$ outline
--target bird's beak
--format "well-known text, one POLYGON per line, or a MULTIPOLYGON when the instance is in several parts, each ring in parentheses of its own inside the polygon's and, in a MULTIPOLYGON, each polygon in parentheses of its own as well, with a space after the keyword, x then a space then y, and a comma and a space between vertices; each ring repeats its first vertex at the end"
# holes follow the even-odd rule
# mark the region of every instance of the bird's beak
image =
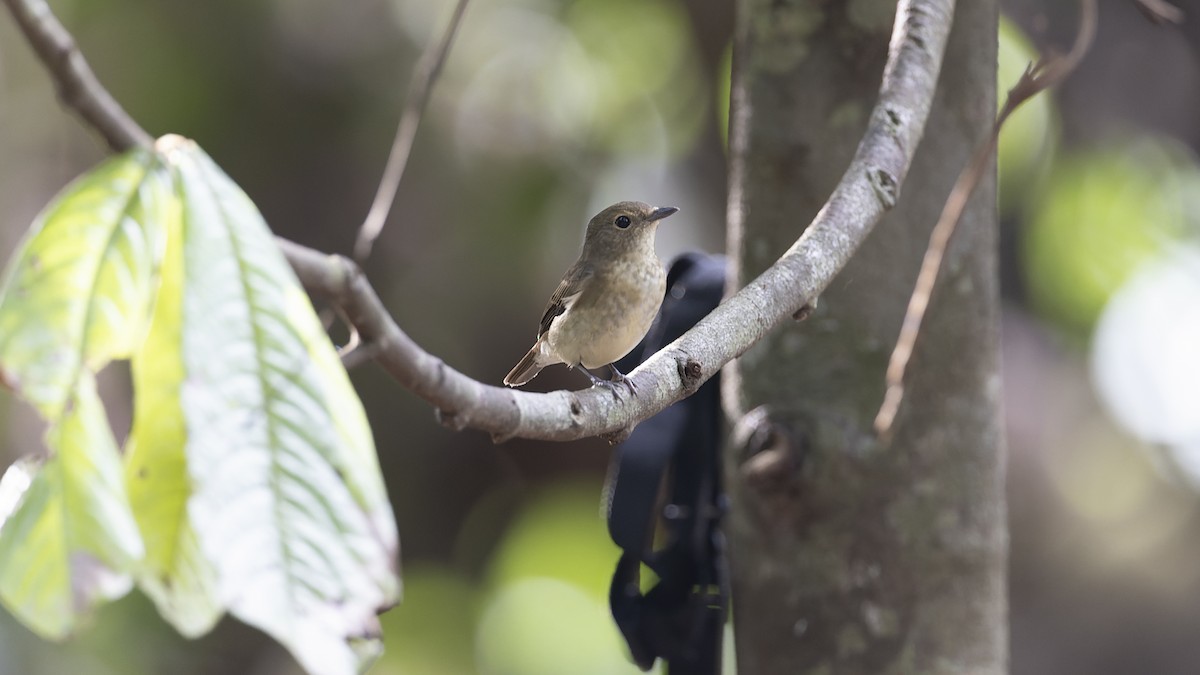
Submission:
POLYGON ((679 210, 677 207, 659 207, 651 211, 647 219, 650 222, 661 220, 675 213, 679 210))

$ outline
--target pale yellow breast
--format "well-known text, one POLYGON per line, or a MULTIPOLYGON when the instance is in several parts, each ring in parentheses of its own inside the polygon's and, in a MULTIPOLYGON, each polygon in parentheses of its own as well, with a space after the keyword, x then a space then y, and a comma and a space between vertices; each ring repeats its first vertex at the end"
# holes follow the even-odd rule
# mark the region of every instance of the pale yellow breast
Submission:
POLYGON ((585 368, 598 368, 619 360, 631 351, 649 330, 665 293, 665 272, 655 255, 652 259, 614 266, 601 272, 594 281, 600 282, 603 292, 595 294, 588 302, 578 302, 554 321, 547 336, 549 345, 562 361, 569 364, 581 363, 585 368))

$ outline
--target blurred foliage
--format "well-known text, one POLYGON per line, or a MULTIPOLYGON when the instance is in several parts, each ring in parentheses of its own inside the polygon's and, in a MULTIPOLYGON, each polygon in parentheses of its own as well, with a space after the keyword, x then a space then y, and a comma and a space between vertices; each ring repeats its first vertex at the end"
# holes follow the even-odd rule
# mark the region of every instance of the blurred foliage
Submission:
POLYGON ((490 599, 478 629, 477 646, 481 673, 501 675, 553 675, 571 673, 598 675, 641 672, 623 653, 624 646, 609 615, 606 603, 595 601, 573 585, 552 578, 529 578, 501 587, 490 599))
POLYGON ((1024 270, 1034 305, 1058 326, 1085 336, 1111 295, 1139 266, 1160 255, 1187 232, 1195 236, 1196 200, 1200 195, 1200 173, 1189 153, 1166 140, 1145 137, 1102 147, 1074 151, 1061 157, 1055 164, 1032 211, 1021 247, 1025 260, 1024 270))
MULTIPOLYGON (((573 0, 556 4, 534 0, 480 0, 472 3, 455 51, 450 58, 438 94, 456 111, 454 140, 467 159, 494 153, 511 158, 536 154, 549 156, 569 165, 615 153, 627 157, 642 155, 664 160, 691 151, 710 110, 702 102, 707 84, 697 67, 696 47, 680 0, 573 0)), ((443 19, 430 13, 431 4, 422 0, 399 0, 402 15, 433 28, 443 19)))
POLYGON ((459 675, 475 671, 475 626, 479 616, 479 587, 470 579, 459 575, 440 565, 423 564, 411 566, 404 570, 405 590, 402 604, 384 615, 383 621, 386 651, 372 672, 381 675, 459 675))
POLYGON ((1194 236, 1190 244, 1175 247, 1143 266, 1116 292, 1103 311, 1093 336, 1090 367, 1097 391, 1116 421, 1147 443, 1160 444, 1175 461, 1181 475, 1193 482, 1200 482, 1200 416, 1197 412, 1196 378, 1200 371, 1200 250, 1194 236))
POLYGON ((524 675, 568 673, 638 673, 638 669, 626 659, 623 643, 608 612, 607 588, 619 551, 608 537, 599 507, 600 484, 591 480, 559 482, 532 496, 508 526, 502 540, 494 552, 481 581, 474 581, 441 568, 422 565, 406 571, 405 602, 385 616, 384 623, 388 650, 378 667, 380 673, 498 673, 524 675))
MULTIPOLYGON (((1027 195, 1039 182, 1052 161, 1056 144, 1058 120, 1052 96, 1042 95, 1027 101, 1011 115, 1004 125, 997 148, 1000 206, 1002 213, 1018 209, 1027 202, 1027 195)), ((998 46, 998 67, 997 106, 1004 104, 1007 91, 1017 83, 1025 70, 1038 59, 1038 53, 1018 27, 1005 17, 1001 17, 998 46)))
POLYGON ((607 535, 598 497, 600 485, 592 482, 562 484, 542 491, 523 510, 510 527, 489 565, 489 591, 476 635, 480 672, 516 675, 552 675, 558 673, 636 673, 640 671, 626 658, 622 641, 607 609, 608 583, 620 552, 607 535))
POLYGON ((494 586, 503 586, 527 577, 552 577, 571 583, 597 601, 607 601, 608 583, 620 551, 608 536, 600 503, 600 485, 589 481, 585 483, 562 483, 546 489, 533 500, 521 515, 510 526, 490 565, 490 583, 494 586))
POLYGON ((704 100, 694 47, 683 8, 676 0, 574 0, 567 11, 565 24, 576 36, 587 53, 592 69, 592 86, 598 123, 597 134, 605 146, 619 152, 630 153, 654 149, 665 140, 665 153, 673 157, 692 148, 708 108, 695 102, 704 100))
POLYGON ((732 67, 733 45, 731 44, 723 51, 716 78, 716 104, 718 119, 718 127, 724 146, 728 152, 730 112, 730 108, 732 92, 732 67))

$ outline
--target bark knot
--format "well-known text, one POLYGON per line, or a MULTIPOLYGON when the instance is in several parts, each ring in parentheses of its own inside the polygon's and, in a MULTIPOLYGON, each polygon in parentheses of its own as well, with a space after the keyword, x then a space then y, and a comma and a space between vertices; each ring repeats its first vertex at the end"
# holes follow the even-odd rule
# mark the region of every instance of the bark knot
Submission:
POLYGON ((454 431, 460 431, 465 427, 465 423, 459 416, 457 412, 439 408, 435 409, 435 418, 440 424, 454 431))
POLYGON ((689 357, 676 359, 677 371, 684 389, 689 391, 695 389, 700 383, 703 373, 703 365, 699 360, 689 357))
POLYGON ((800 322, 804 321, 810 317, 815 311, 818 305, 819 298, 814 298, 811 302, 807 302, 796 311, 792 316, 795 321, 800 322))
POLYGON ((599 437, 610 445, 616 445, 625 441, 630 437, 637 423, 634 423, 611 432, 599 435, 599 437))
POLYGON ((895 177, 885 169, 879 168, 869 171, 868 178, 870 183, 877 197, 884 208, 889 210, 895 206, 898 195, 898 183, 895 177))
POLYGON ((762 495, 786 493, 795 482, 796 475, 800 467, 800 451, 793 439, 783 426, 770 420, 770 410, 765 406, 760 406, 743 416, 737 423, 733 432, 733 445, 741 458, 740 471, 748 486, 756 490, 762 495))

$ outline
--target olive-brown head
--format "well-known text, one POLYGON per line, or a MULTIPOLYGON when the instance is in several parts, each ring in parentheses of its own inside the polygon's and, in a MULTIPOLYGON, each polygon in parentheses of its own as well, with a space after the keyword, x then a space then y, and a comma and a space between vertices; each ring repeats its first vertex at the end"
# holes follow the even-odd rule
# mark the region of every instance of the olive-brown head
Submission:
POLYGON ((659 221, 677 212, 677 207, 656 207, 638 201, 623 201, 607 207, 591 219, 586 230, 581 260, 594 261, 612 260, 628 253, 653 248, 654 235, 659 221))

